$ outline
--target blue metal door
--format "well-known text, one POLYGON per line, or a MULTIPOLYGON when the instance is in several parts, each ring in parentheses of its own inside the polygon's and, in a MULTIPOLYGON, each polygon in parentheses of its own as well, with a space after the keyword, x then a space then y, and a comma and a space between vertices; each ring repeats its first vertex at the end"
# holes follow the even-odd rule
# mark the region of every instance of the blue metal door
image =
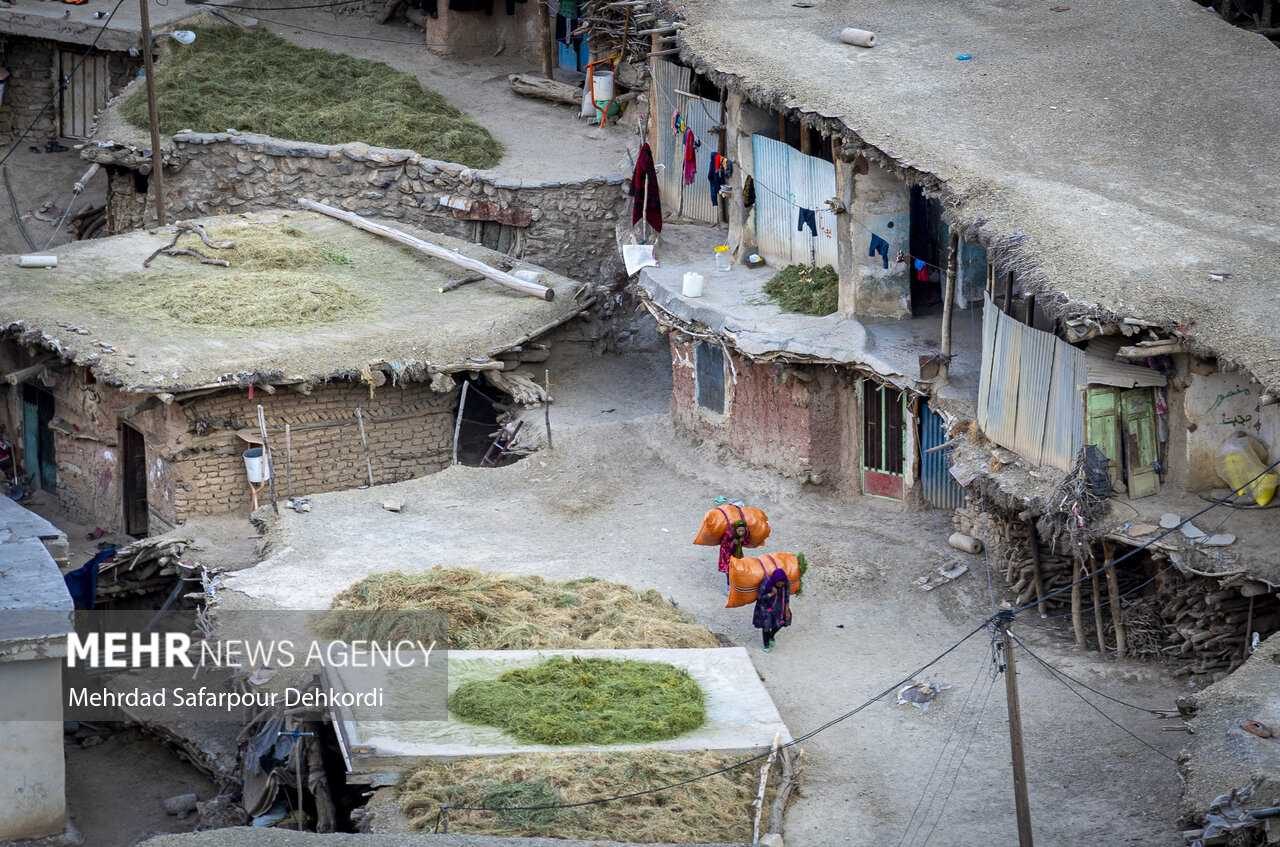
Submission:
POLYGON ((964 504, 964 490, 955 480, 950 471, 949 450, 930 450, 944 444, 947 439, 945 426, 942 418, 930 408, 926 401, 920 403, 921 463, 921 481, 924 498, 928 504, 936 508, 955 509, 964 504))

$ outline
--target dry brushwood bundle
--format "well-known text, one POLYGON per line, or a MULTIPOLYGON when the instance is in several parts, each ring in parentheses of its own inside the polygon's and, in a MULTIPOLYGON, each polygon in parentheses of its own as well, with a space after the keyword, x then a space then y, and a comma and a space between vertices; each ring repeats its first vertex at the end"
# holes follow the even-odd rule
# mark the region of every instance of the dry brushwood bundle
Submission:
POLYGON ((1110 511, 1110 487, 1106 479, 1106 459, 1096 448, 1086 445, 1077 454, 1072 469, 1048 499, 1047 507, 1037 524, 1040 537, 1049 549, 1087 557, 1089 548, 1098 533, 1094 528, 1096 521, 1110 511))

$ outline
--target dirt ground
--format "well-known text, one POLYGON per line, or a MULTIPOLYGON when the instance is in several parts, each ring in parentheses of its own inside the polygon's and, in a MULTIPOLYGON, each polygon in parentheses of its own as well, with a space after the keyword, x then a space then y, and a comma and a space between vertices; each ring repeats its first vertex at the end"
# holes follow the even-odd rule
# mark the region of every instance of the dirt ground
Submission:
MULTIPOLYGON (((24 227, 34 243, 34 250, 24 241, 16 224, 7 192, 0 198, 0 254, 42 252, 53 234, 52 247, 72 240, 67 226, 55 233, 55 226, 72 197, 72 187, 89 166, 72 146, 76 141, 64 138, 60 142, 68 150, 53 153, 33 152, 30 147, 35 146, 43 152, 45 139, 31 136, 22 143, 5 165, 24 227)), ((75 199, 71 215, 105 202, 106 176, 100 171, 91 181, 85 192, 75 199)))
MULTIPOLYGON (((102 743, 85 748, 69 737, 66 746, 68 812, 74 828, 82 836, 85 847, 131 847, 154 835, 194 831, 197 815, 169 816, 161 805, 165 799, 184 793, 195 793, 200 800, 208 800, 216 794, 215 787, 205 776, 161 743, 135 730, 126 730, 108 736, 102 743)), ((27 847, 31 842, 13 842, 10 847, 27 847)))
MULTIPOLYGON (((228 602, 307 609, 324 608, 335 593, 369 572, 444 564, 563 578, 593 575, 657 589, 734 643, 746 645, 793 735, 800 735, 885 689, 974 629, 993 609, 997 593, 989 584, 985 561, 947 548, 948 516, 940 512, 905 512, 896 504, 864 498, 842 498, 737 466, 718 450, 688 443, 671 431, 662 392, 636 392, 634 387, 670 366, 661 353, 588 359, 556 367, 564 403, 557 410, 555 448, 503 469, 458 468, 393 487, 319 495, 310 514, 285 513, 272 556, 259 565, 228 577, 228 602), (770 654, 761 653, 748 609, 726 610, 715 550, 689 545, 700 516, 718 494, 743 497, 768 510, 774 530, 769 550, 805 551, 813 563, 791 627, 770 654), (967 576, 927 594, 912 586, 913 579, 957 559, 971 568, 967 576), (407 503, 401 514, 387 513, 378 505, 392 493, 407 503), (575 400, 568 386, 580 383, 591 388, 575 400)), ((805 790, 787 814, 787 843, 807 847, 842 847, 850 843, 1006 844, 1016 840, 1003 683, 990 675, 990 637, 980 632, 923 676, 952 685, 926 712, 885 699, 804 743, 805 790)), ((1039 843, 1059 845, 1094 843, 1150 845, 1175 843, 1178 779, 1174 765, 1105 722, 1024 657, 1019 673, 1033 817, 1039 843)), ((1170 707, 1179 689, 1154 667, 1097 660, 1044 631, 1023 625, 1014 629, 1048 660, 1111 695, 1152 707, 1170 707)), ((1167 755, 1176 757, 1180 736, 1139 713, 1107 704, 1111 716, 1167 755)))

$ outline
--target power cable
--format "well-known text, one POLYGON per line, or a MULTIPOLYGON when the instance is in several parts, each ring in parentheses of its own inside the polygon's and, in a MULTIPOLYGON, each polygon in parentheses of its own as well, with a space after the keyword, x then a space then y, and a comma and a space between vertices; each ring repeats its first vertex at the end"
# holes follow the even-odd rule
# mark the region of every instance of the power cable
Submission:
POLYGON ((329 2, 287 6, 264 6, 260 7, 228 3, 200 2, 195 4, 214 8, 229 9, 251 11, 285 11, 330 8, 364 4, 365 0, 336 0, 336 2, 329 2))
POLYGON ((5 164, 34 128, 57 98, 65 89, 71 79, 94 51, 98 42, 112 19, 125 0, 118 0, 106 16, 89 46, 70 72, 60 77, 58 85, 53 93, 22 132, 17 137, 0 160, 0 168, 5 164))
POLYGON ((1160 750, 1125 727, 1106 713, 1099 707, 1074 688, 1065 678, 1058 676, 1054 668, 1042 660, 1038 656, 1028 649, 1023 641, 1011 632, 1011 637, 1047 672, 1049 676, 1057 681, 1093 710, 1114 726, 1138 742, 1144 747, 1171 762, 1177 762, 1174 758, 1160 750))
POLYGON ((1047 667, 1052 668, 1053 672, 1066 678, 1097 695, 1117 704, 1157 717, 1163 717, 1173 710, 1168 709, 1164 710, 1153 709, 1137 705, 1115 697, 1098 690, 1051 664, 1032 651, 1025 643, 1018 641, 1024 650, 1036 660, 1047 667))
MULTIPOLYGON (((726 766, 686 779, 656 787, 606 797, 567 803, 527 805, 523 806, 480 807, 441 805, 441 818, 454 811, 502 812, 571 809, 631 799, 663 792, 726 773, 768 757, 772 751, 766 751, 726 766)), ((992 619, 988 618, 964 636, 914 671, 853 708, 785 744, 777 749, 786 749, 801 744, 829 728, 858 714, 942 660, 992 623, 992 619)))
POLYGON ((960 774, 975 739, 985 713, 998 674, 993 673, 987 687, 984 697, 963 752, 953 774, 952 781, 943 800, 942 806, 923 842, 922 847, 927 847, 928 844, 942 819, 943 815, 956 786, 960 774))
MULTIPOLYGON (((948 749, 964 722, 963 718, 975 693, 981 686, 982 673, 987 668, 989 660, 987 656, 981 656, 977 671, 960 708, 961 719, 954 724, 950 733, 940 748, 936 759, 914 808, 911 813, 907 825, 897 843, 897 847, 905 845, 925 801, 929 794, 935 776, 948 749)), ((923 817, 928 818, 927 807, 923 817)))
POLYGON ((269 19, 253 15, 259 21, 277 26, 294 29, 335 38, 341 38, 417 47, 428 46, 446 46, 441 44, 435 44, 423 41, 407 41, 344 33, 338 33, 310 28, 293 23, 269 19))
MULTIPOLYGON (((1180 520, 1178 524, 1166 530, 1110 562, 1111 566, 1117 565, 1177 531, 1190 522, 1213 509, 1223 505, 1223 501, 1215 501, 1188 517, 1180 520)), ((1016 615, 1044 601, 1060 595, 1075 586, 1104 572, 1108 565, 1104 564, 1095 571, 1089 572, 1071 582, 1064 585, 1033 601, 1010 610, 1016 615)), ((1238 490, 1243 490, 1271 471, 1280 466, 1280 458, 1241 486, 1238 490)))

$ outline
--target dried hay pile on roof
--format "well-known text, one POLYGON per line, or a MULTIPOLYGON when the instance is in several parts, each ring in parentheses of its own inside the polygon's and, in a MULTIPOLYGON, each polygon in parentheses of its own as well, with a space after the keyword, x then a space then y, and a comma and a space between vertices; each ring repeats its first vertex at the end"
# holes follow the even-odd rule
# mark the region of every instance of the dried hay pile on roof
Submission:
POLYGON ((314 236, 287 225, 233 225, 209 228, 211 240, 233 242, 228 249, 199 248, 205 255, 230 262, 229 268, 212 267, 186 256, 157 256, 150 268, 105 281, 87 283, 82 290, 88 304, 104 311, 126 310, 129 315, 194 326, 249 329, 304 326, 328 323, 366 313, 372 300, 348 285, 348 275, 340 272, 354 263, 351 256, 314 236))
MULTIPOLYGON (((715 636, 652 589, 641 592, 620 584, 589 578, 561 582, 549 581, 537 576, 519 576, 485 573, 475 570, 438 567, 419 573, 394 572, 374 574, 352 585, 333 600, 333 610, 396 612, 439 612, 448 616, 448 647, 455 649, 678 648, 703 648, 720 646, 715 636)), ((431 637, 430 624, 421 614, 338 615, 321 624, 328 637, 389 639, 431 637), (362 626, 379 628, 377 632, 352 631, 362 626)))
MULTIPOLYGON (((156 70, 156 85, 161 131, 169 135, 184 129, 218 133, 230 128, 288 139, 330 144, 361 142, 376 146, 413 150, 427 157, 484 169, 496 165, 503 154, 501 143, 437 92, 424 88, 414 75, 395 70, 386 64, 323 50, 299 47, 270 32, 222 26, 196 27, 197 39, 192 45, 167 50, 156 70)), ((139 87, 125 99, 121 109, 123 117, 136 127, 148 127, 147 99, 139 87)))
MULTIPOLYGON (((434 828, 441 805, 493 808, 573 803, 658 787, 691 778, 734 764, 743 757, 725 753, 640 751, 621 753, 536 754, 484 757, 429 763, 405 776, 400 789, 401 806, 415 831, 434 828)), ((591 805, 578 808, 471 812, 450 811, 449 831, 459 833, 614 840, 632 842, 713 843, 749 843, 758 767, 744 766, 685 785, 679 789, 631 798, 624 802, 591 805)))

